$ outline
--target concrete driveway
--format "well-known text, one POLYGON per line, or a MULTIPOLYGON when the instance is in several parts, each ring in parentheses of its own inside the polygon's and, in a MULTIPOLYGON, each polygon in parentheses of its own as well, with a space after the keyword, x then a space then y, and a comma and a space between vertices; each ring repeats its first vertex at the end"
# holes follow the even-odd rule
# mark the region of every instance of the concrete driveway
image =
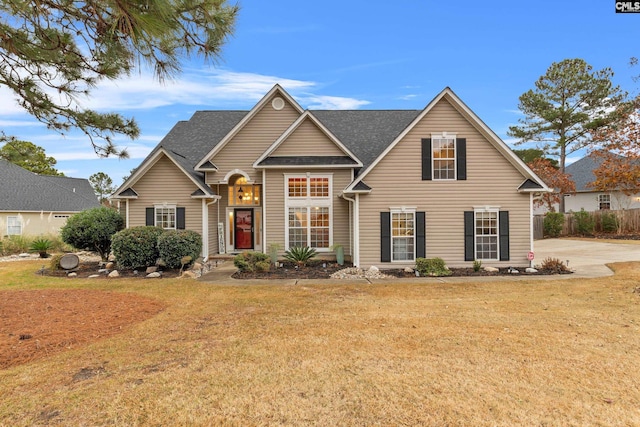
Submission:
POLYGON ((624 243, 607 243, 589 240, 553 239, 544 239, 534 241, 535 255, 534 264, 538 264, 548 257, 557 258, 565 262, 569 262, 568 267, 575 272, 569 277, 600 277, 614 274, 605 264, 614 262, 633 261, 640 261, 640 245, 624 243))

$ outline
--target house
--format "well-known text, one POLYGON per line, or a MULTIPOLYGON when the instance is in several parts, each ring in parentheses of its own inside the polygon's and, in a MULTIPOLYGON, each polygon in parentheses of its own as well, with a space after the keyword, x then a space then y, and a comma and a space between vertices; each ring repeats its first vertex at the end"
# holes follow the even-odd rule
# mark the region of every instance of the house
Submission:
POLYGON ((532 223, 532 201, 535 194, 550 189, 447 87, 422 110, 399 110, 312 111, 304 109, 278 84, 249 111, 198 111, 187 121, 179 122, 114 194, 126 218, 127 227, 149 225, 198 231, 203 237, 203 258, 249 250, 267 252, 275 246, 282 252, 293 246, 310 246, 329 259, 339 244, 349 260, 361 267, 397 268, 414 265, 416 257, 441 257, 451 266, 465 266, 477 259, 490 266, 526 265, 528 252, 533 250, 532 223))
POLYGON ((579 211, 583 209, 586 211, 635 209, 640 208, 640 193, 629 195, 624 194, 622 191, 603 191, 595 190, 588 185, 596 179, 593 171, 601 165, 603 157, 588 155, 569 165, 565 169, 566 173, 570 174, 576 188, 576 193, 565 197, 565 208, 566 212, 573 211, 579 211))
POLYGON ((100 206, 98 200, 88 180, 76 178, 42 175, 38 175, 0 158, 0 225, 0 229, 3 236, 17 235, 28 235, 57 234, 70 216, 83 210, 100 206))

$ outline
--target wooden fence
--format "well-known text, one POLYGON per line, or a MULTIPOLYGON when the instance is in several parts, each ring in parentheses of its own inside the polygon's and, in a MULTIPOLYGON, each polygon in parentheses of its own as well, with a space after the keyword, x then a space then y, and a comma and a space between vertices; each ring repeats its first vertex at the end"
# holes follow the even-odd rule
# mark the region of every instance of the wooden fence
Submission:
MULTIPOLYGON (((615 214, 619 225, 618 230, 618 234, 636 234, 640 232, 640 209, 630 209, 628 210, 617 210, 619 211, 603 210, 588 212, 593 216, 595 223, 594 232, 603 233, 602 224, 602 216, 605 215, 615 214)), ((565 214, 563 229, 560 236, 577 235, 577 225, 573 212, 565 214)), ((544 230, 543 221, 544 223, 544 215, 534 215, 534 239, 539 239, 543 238, 544 230)))

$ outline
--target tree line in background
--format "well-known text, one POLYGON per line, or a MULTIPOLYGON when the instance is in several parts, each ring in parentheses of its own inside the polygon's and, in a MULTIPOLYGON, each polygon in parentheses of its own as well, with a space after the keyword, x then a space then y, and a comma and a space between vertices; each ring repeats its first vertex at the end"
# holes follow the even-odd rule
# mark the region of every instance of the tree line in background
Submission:
MULTIPOLYGON (((545 74, 534 83, 535 88, 526 92, 519 97, 519 109, 524 115, 518 125, 509 127, 508 134, 518 140, 517 144, 536 143, 537 149, 517 150, 515 151, 554 192, 545 194, 535 202, 540 206, 544 206, 553 213, 557 204, 560 212, 564 212, 564 194, 575 193, 575 185, 565 170, 567 156, 579 150, 586 148, 588 155, 597 157, 600 165, 593 171, 596 179, 589 184, 595 191, 621 191, 628 196, 640 190, 640 95, 629 99, 628 93, 612 83, 613 72, 609 67, 596 71, 582 59, 567 59, 550 66, 545 74)), ((631 65, 637 65, 637 59, 631 58, 631 65)))

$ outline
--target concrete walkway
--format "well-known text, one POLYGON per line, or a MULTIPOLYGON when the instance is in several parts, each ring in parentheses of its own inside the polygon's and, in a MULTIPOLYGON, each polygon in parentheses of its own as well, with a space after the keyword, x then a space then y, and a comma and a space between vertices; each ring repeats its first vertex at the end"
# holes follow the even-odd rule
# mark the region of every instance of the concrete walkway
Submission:
POLYGON ((614 273, 604 264, 625 261, 640 261, 640 245, 620 243, 605 243, 592 240, 546 239, 534 242, 535 256, 534 264, 540 264, 546 257, 557 258, 568 264, 573 273, 564 275, 516 276, 445 277, 429 278, 408 278, 376 279, 372 280, 362 279, 307 279, 267 280, 263 279, 239 280, 230 277, 237 270, 231 260, 225 262, 218 267, 202 276, 199 280, 213 284, 226 285, 266 285, 270 284, 285 285, 337 284, 406 283, 427 283, 431 282, 454 283, 492 281, 528 281, 535 280, 591 278, 609 276, 614 273))

